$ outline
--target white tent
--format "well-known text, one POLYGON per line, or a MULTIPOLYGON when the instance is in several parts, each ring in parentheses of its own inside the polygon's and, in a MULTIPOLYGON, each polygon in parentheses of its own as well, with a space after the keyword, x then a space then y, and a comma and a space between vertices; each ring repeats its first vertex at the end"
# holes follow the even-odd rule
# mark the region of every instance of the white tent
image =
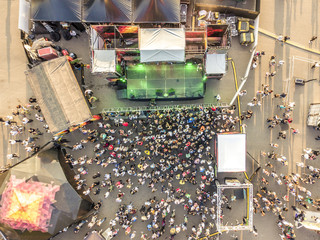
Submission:
POLYGON ((215 145, 216 149, 217 157, 216 155, 217 160, 217 164, 218 172, 242 172, 246 171, 246 135, 239 133, 232 133, 228 134, 217 134, 216 143, 215 145))
POLYGON ((320 231, 320 223, 318 219, 320 219, 320 213, 315 211, 304 211, 305 215, 304 221, 301 222, 302 225, 306 228, 311 230, 320 231))
POLYGON ((170 62, 185 62, 185 33, 184 29, 180 28, 154 28, 152 29, 140 29, 139 39, 140 57, 140 62, 163 62, 161 61, 170 62))
POLYGON ((206 59, 205 66, 206 74, 210 75, 213 74, 225 74, 226 72, 226 54, 218 54, 214 53, 212 54, 207 52, 206 55, 206 59))
POLYGON ((93 50, 92 63, 92 73, 104 73, 109 72, 113 73, 116 72, 116 54, 115 50, 93 50))
POLYGON ((18 28, 26 33, 29 33, 29 27, 30 11, 31 5, 30 7, 30 2, 26 0, 20 0, 19 3, 19 15, 18 28))

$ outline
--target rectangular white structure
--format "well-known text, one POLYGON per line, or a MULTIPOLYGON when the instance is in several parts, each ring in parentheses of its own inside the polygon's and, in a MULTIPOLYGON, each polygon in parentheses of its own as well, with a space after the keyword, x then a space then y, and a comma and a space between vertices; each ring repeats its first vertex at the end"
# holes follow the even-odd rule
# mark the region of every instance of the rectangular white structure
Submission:
POLYGON ((228 134, 217 134, 216 143, 216 152, 217 164, 218 172, 242 172, 246 171, 246 135, 239 133, 232 133, 228 134))
POLYGON ((154 28, 152 29, 140 29, 139 39, 140 59, 141 62, 185 62, 185 33, 184 29, 180 28, 154 28))
POLYGON ((92 73, 101 73, 112 72, 112 73, 116 72, 116 54, 115 50, 93 50, 92 63, 92 73))
POLYGON ((304 209, 305 216, 304 221, 301 222, 301 223, 305 228, 316 231, 320 231, 320 222, 315 220, 320 218, 320 213, 315 211, 305 211, 304 209))
POLYGON ((31 6, 29 1, 25 0, 20 0, 19 3, 19 15, 18 28, 26 33, 29 33, 29 29, 30 15, 30 10, 31 6))
POLYGON ((205 66, 206 74, 210 75, 213 74, 225 74, 226 72, 226 54, 217 54, 215 53, 211 54, 207 52, 206 55, 206 59, 205 66))

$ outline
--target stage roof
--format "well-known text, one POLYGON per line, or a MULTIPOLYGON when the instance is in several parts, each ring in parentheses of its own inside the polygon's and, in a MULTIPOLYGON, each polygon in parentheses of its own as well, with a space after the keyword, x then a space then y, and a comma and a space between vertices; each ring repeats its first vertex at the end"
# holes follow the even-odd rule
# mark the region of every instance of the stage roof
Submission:
POLYGON ((76 22, 81 22, 81 0, 31 0, 31 19, 35 21, 55 21, 76 22))
POLYGON ((133 0, 133 8, 134 12, 133 17, 133 22, 140 23, 180 23, 180 0, 133 0))
POLYGON ((43 62, 35 67, 25 72, 27 78, 40 106, 47 123, 52 133, 57 133, 67 129, 72 126, 85 122, 91 119, 92 117, 91 113, 83 94, 66 57, 61 57, 52 60, 43 62))
POLYGON ((94 50, 93 53, 92 73, 112 72, 112 73, 116 72, 116 54, 115 50, 94 50))
POLYGON ((83 21, 88 22, 103 22, 122 23, 126 23, 131 22, 132 10, 132 0, 110 0, 106 1, 102 0, 83 0, 83 21))
POLYGON ((141 62, 159 62, 163 61, 170 62, 183 62, 185 59, 185 34, 184 29, 180 28, 156 28, 152 29, 140 29, 139 43, 141 62))
POLYGON ((216 138, 217 144, 217 160, 218 172, 242 172, 246 171, 246 135, 238 133, 231 133, 229 134, 217 134, 217 140, 216 138))
POLYGON ((215 54, 217 53, 211 54, 207 52, 206 55, 206 62, 205 66, 206 74, 222 74, 226 73, 226 54, 215 54))

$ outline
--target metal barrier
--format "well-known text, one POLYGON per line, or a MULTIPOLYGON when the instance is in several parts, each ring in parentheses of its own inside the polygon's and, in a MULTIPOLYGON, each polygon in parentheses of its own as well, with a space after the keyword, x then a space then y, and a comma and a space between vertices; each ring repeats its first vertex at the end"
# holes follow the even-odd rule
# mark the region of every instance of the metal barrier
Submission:
POLYGON ((226 103, 220 103, 219 105, 209 104, 190 104, 170 105, 150 106, 145 106, 127 107, 123 107, 107 108, 103 109, 101 113, 103 114, 112 113, 134 112, 149 111, 157 111, 176 110, 183 110, 199 108, 210 108, 214 107, 221 108, 229 108, 230 106, 226 103))
POLYGON ((103 109, 101 113, 102 116, 105 121, 108 118, 116 118, 120 117, 126 119, 126 118, 130 118, 130 114, 135 114, 134 118, 147 118, 149 113, 153 112, 162 111, 165 113, 167 112, 167 113, 171 110, 180 111, 178 110, 183 110, 200 111, 203 109, 207 108, 211 108, 215 107, 219 110, 215 113, 218 114, 229 114, 230 112, 226 111, 231 107, 224 103, 222 103, 217 106, 213 104, 191 104, 171 105, 151 106, 147 106, 127 107, 123 107, 103 109))

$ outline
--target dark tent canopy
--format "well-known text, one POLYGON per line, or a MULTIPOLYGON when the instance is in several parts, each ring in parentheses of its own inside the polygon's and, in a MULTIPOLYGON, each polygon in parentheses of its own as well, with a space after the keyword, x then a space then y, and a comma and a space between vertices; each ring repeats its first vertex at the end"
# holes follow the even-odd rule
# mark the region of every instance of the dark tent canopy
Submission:
POLYGON ((31 0, 31 19, 34 21, 49 21, 72 22, 78 22, 85 21, 83 22, 118 23, 130 23, 134 22, 139 23, 179 23, 180 19, 180 0, 31 0))
MULTIPOLYGON (((49 236, 57 233, 65 227, 77 221, 84 216, 91 210, 92 204, 91 199, 86 196, 79 195, 76 190, 71 186, 75 184, 73 177, 66 177, 64 170, 61 165, 65 164, 62 154, 55 149, 45 150, 13 167, 8 171, 0 175, 0 216, 5 217, 0 219, 0 231, 4 229, 1 226, 4 226, 5 231, 11 234, 17 233, 20 237, 12 238, 21 240, 28 239, 48 239, 49 236), (31 230, 29 234, 28 231, 19 231, 21 226, 27 226, 27 223, 40 224, 44 215, 48 219, 46 233, 39 236, 40 231, 31 230), (54 193, 54 199, 50 205, 51 211, 43 211, 43 208, 48 208, 49 201, 45 197, 44 189, 53 188, 59 190, 54 193), (32 191, 27 188, 34 184, 38 187, 36 191, 32 191), (2 225, 10 221, 12 222, 19 217, 15 224, 8 225, 2 225), (9 206, 17 212, 14 216, 12 211, 8 211, 9 206), (26 233, 35 237, 27 238, 26 233), (14 180, 16 184, 9 184, 14 180), (18 227, 13 227, 15 225, 18 227)), ((49 191, 47 195, 51 195, 49 191)))
POLYGON ((134 11, 133 22, 140 23, 180 23, 180 1, 178 0, 134 0, 133 9, 134 11))
POLYGON ((81 22, 81 0, 32 0, 31 5, 31 19, 35 21, 55 21, 76 22, 81 22))
POLYGON ((126 23, 131 22, 132 10, 132 0, 106 0, 108 1, 100 0, 83 0, 83 21, 88 22, 103 22, 122 23, 126 23))

